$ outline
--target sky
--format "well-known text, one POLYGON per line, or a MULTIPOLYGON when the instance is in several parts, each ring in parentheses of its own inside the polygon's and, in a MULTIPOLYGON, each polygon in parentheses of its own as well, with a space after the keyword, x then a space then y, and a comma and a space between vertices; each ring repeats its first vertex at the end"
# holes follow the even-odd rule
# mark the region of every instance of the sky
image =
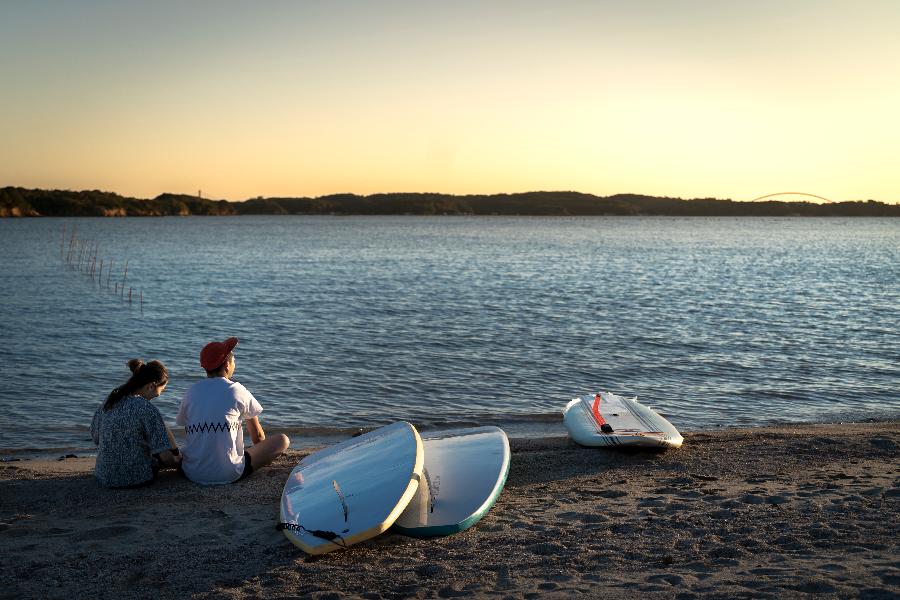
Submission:
POLYGON ((837 200, 900 201, 900 3, 896 0, 773 0, 707 2, 690 0, 418 1, 95 1, 0 0, 0 186, 64 189, 100 189, 143 198, 170 191, 237 200, 260 196, 317 196, 333 193, 434 192, 458 194, 569 190, 604 195, 623 193, 747 200, 782 191, 799 191, 837 200))

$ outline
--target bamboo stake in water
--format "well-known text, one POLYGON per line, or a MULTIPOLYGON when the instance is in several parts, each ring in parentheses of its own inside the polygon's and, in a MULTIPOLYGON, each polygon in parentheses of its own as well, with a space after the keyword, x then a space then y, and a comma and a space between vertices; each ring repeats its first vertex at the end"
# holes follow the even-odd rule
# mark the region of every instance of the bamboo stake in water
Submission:
POLYGON ((64 249, 66 236, 66 232, 67 224, 63 222, 62 232, 60 252, 60 256, 61 260, 65 260, 64 253, 64 249))
POLYGON ((110 277, 113 265, 113 260, 111 259, 108 269, 107 283, 106 285, 108 290, 110 279, 110 277))
POLYGON ((124 292, 125 282, 127 277, 128 265, 128 260, 126 260, 122 283, 122 295, 124 298, 124 292))
POLYGON ((132 292, 133 288, 131 287, 129 287, 129 292, 128 301, 130 305, 132 302, 132 292))
POLYGON ((101 256, 100 266, 98 274, 98 278, 97 280, 99 285, 102 285, 102 275, 104 260, 101 256))
POLYGON ((73 224, 72 235, 70 240, 69 249, 66 260, 67 263, 70 267, 73 259, 74 250, 76 242, 76 236, 77 224, 73 224))
POLYGON ((143 314, 143 299, 142 288, 140 291, 140 306, 141 314, 143 314))

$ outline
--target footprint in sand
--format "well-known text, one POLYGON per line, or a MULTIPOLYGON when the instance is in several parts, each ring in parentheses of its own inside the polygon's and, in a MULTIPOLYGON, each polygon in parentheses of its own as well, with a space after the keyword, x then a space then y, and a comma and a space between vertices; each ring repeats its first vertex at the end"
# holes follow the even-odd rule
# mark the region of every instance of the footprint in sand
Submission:
POLYGON ((415 568, 414 571, 417 576, 425 578, 432 578, 446 575, 447 570, 444 566, 434 563, 428 563, 415 568))
POLYGON ((558 556, 566 551, 566 547, 561 544, 552 542, 542 542, 529 546, 529 549, 532 553, 543 556, 558 556))
POLYGON ((887 570, 876 573, 880 576, 882 581, 885 585, 892 586, 900 586, 900 570, 887 570))
POLYGON ((78 541, 84 541, 101 540, 128 535, 137 532, 137 528, 132 526, 118 525, 102 527, 83 532, 73 532, 72 535, 77 535, 78 541))
POLYGON ((766 483, 773 480, 769 477, 759 476, 755 476, 749 478, 744 481, 749 484, 759 484, 766 483))
POLYGON ((693 478, 689 477, 682 476, 668 479, 663 481, 663 483, 670 486, 689 485, 693 485, 695 482, 693 478))
POLYGON ((610 521, 608 516, 602 514, 598 514, 574 512, 566 512, 558 514, 558 518, 569 521, 577 521, 583 523, 601 523, 610 521))
POLYGON ((878 449, 887 451, 892 452, 896 451, 898 447, 896 443, 891 440, 887 438, 877 437, 870 440, 871 445, 878 449))
POLYGON ((704 495, 700 492, 695 490, 682 490, 677 495, 678 497, 684 499, 694 499, 699 498, 704 495))
POLYGON ((654 497, 649 498, 642 499, 638 504, 638 508, 659 507, 663 507, 667 505, 668 501, 664 498, 654 497))
POLYGON ((628 492, 623 490, 617 490, 613 489, 611 490, 602 490, 597 492, 598 496, 609 499, 614 499, 623 497, 628 495, 628 492))
MULTIPOLYGON (((41 532, 29 526, 19 527, 8 528, 3 530, 3 536, 13 538, 26 537, 32 537, 41 532)), ((51 528, 44 531, 43 534, 56 536, 57 535, 64 535, 72 533, 71 530, 56 528, 51 528)))
POLYGON ((665 583, 674 586, 682 585, 686 580, 683 576, 675 574, 664 574, 660 575, 651 575, 645 580, 649 583, 665 583))
POLYGON ((791 501, 791 498, 786 495, 771 495, 765 498, 767 504, 778 505, 787 503, 791 501))

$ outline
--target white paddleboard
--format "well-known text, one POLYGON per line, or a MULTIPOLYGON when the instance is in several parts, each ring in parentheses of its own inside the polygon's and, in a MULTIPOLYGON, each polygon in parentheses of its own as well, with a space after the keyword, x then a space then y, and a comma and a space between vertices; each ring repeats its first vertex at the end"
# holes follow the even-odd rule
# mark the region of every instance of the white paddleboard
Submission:
POLYGON ((425 459, 423 483, 414 497, 394 525, 394 530, 402 534, 420 537, 443 536, 463 531, 478 522, 494 504, 502 491, 509 471, 510 453, 508 438, 502 429, 495 427, 479 427, 466 429, 432 432, 422 435, 425 459))
POLYGON ((349 546, 376 536, 388 529, 403 511, 417 490, 423 469, 422 441, 416 429, 409 423, 397 422, 324 449, 302 459, 288 477, 282 494, 279 526, 290 541, 309 554, 320 554, 349 546))
POLYGON ((653 410, 637 402, 635 398, 627 398, 608 392, 601 392, 570 400, 564 411, 564 423, 572 439, 581 445, 595 447, 606 446, 657 447, 681 447, 683 440, 682 436, 672 424, 653 410))

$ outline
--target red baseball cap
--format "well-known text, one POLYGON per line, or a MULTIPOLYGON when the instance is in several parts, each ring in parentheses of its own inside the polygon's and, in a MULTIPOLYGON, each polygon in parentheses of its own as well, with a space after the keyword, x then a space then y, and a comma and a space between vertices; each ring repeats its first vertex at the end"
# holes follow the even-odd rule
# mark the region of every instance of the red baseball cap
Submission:
POLYGON ((234 337, 230 337, 223 342, 214 341, 207 344, 202 350, 200 354, 200 363, 203 368, 208 371, 213 371, 219 368, 226 360, 229 354, 238 343, 238 338, 234 337))

